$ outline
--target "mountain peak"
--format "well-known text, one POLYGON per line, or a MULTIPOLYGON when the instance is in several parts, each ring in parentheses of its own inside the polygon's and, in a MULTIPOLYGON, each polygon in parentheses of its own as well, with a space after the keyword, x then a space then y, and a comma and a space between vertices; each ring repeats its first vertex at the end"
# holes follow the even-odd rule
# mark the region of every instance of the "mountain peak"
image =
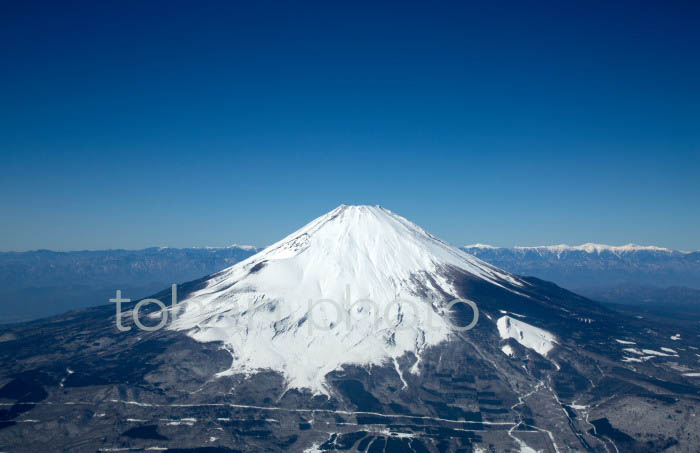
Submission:
POLYGON ((232 374, 268 368, 286 375, 290 387, 305 387, 324 394, 323 376, 345 363, 377 364, 411 351, 418 357, 424 347, 444 341, 451 332, 443 318, 433 315, 434 310, 459 296, 453 282, 455 274, 466 274, 499 286, 523 285, 518 279, 442 241, 408 220, 382 207, 341 205, 253 256, 211 277, 202 289, 191 294, 180 304, 183 311, 172 328, 188 331, 195 339, 203 341, 222 341, 233 355, 232 374))

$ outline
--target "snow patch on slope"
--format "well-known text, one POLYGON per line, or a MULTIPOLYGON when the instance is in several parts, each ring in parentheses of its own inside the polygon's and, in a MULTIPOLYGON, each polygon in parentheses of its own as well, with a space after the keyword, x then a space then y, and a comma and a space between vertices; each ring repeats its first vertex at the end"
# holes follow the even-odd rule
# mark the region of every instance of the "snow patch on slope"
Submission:
POLYGON ((548 331, 544 330, 508 316, 503 316, 497 320, 497 326, 499 334, 502 339, 512 338, 523 346, 534 350, 541 355, 546 356, 549 351, 553 348, 556 342, 556 337, 548 331))
POLYGON ((511 345, 505 344, 501 349, 503 353, 510 357, 512 357, 515 355, 514 352, 513 347, 512 349, 511 345))

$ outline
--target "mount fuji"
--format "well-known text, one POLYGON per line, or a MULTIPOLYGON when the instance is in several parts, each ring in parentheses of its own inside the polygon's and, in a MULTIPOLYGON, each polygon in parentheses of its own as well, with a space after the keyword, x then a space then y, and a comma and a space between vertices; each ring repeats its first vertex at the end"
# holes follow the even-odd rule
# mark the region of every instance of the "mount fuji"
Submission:
POLYGON ((390 359, 394 360, 409 352, 418 357, 425 348, 447 340, 450 334, 450 324, 444 318, 444 306, 460 296, 454 283, 461 277, 475 278, 503 288, 524 287, 527 283, 443 242, 407 220, 381 207, 343 205, 311 222, 302 228, 250 258, 213 276, 178 306, 178 320, 170 328, 187 331, 197 341, 221 341, 232 354, 232 368, 225 372, 231 374, 267 369, 283 372, 290 386, 326 393, 323 383, 324 376, 345 363, 379 365, 390 359))
POLYGON ((440 451, 696 451, 699 445, 700 340, 695 325, 681 323, 670 325, 622 314, 542 280, 510 274, 446 243, 406 219, 378 206, 342 206, 320 217, 285 238, 229 268, 152 296, 168 308, 162 313, 152 301, 136 310, 138 301, 124 303, 120 315, 112 304, 0 329, 0 448, 15 451, 136 451, 155 449, 170 451, 440 451), (138 329, 138 314, 144 324, 153 325, 166 316, 165 329, 138 329), (117 319, 127 331, 117 330, 117 319))

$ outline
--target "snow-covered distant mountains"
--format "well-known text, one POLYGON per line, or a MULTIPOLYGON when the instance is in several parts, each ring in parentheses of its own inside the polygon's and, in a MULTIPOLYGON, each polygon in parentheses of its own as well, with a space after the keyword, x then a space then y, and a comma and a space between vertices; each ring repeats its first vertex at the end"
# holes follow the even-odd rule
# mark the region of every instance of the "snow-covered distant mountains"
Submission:
POLYGON ((579 246, 557 245, 552 246, 504 248, 478 244, 463 247, 463 250, 492 264, 519 275, 530 275, 553 281, 568 288, 574 288, 588 286, 594 283, 598 285, 613 285, 621 283, 650 284, 658 287, 667 286, 685 286, 700 289, 700 252, 682 252, 659 247, 630 245, 620 246, 612 246, 588 243, 579 246))
POLYGON ((59 313, 71 309, 103 304, 114 295, 116 289, 122 290, 126 297, 135 298, 145 297, 173 283, 188 281, 216 272, 252 255, 259 249, 245 245, 234 245, 227 247, 182 248, 155 247, 139 250, 113 250, 60 252, 45 250, 22 252, 0 252, 0 323, 28 320, 59 313))
POLYGON ((682 304, 700 303, 700 252, 687 252, 652 246, 627 245, 615 246, 588 243, 578 246, 558 245, 550 246, 505 248, 479 244, 462 247, 465 251, 498 267, 519 275, 528 275, 551 281, 589 297, 616 303, 678 303, 682 304))

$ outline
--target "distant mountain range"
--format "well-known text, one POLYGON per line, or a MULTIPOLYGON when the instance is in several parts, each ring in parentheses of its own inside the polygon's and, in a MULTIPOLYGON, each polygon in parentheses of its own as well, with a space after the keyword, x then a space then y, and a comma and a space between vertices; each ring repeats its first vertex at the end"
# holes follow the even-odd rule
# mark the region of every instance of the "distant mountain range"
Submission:
MULTIPOLYGON (((228 247, 173 248, 155 247, 138 250, 116 250, 59 252, 47 250, 20 252, 0 252, 0 323, 24 321, 60 313, 70 309, 104 304, 120 289, 125 297, 135 299, 146 296, 172 284, 193 280, 228 267, 258 252, 258 248, 247 245, 233 245, 228 247)), ((462 247, 464 251, 498 267, 518 275, 531 276, 554 282, 561 286, 594 299, 611 303, 670 307, 700 307, 700 252, 685 252, 650 246, 610 246, 590 243, 578 246, 558 245, 553 246, 504 248, 478 244, 462 247)))
POLYGON ((560 245, 532 247, 517 247, 507 248, 478 244, 462 247, 465 251, 496 266, 518 275, 533 276, 556 283, 561 286, 591 298, 612 303, 684 307, 693 306, 700 307, 700 251, 686 252, 659 247, 634 245, 616 246, 588 243, 578 246, 560 245))
POLYGON ((125 297, 135 299, 146 296, 172 284, 192 280, 228 267, 258 251, 255 247, 244 245, 235 245, 227 247, 181 248, 156 247, 139 250, 115 250, 58 252, 47 250, 20 252, 0 252, 0 322, 22 321, 60 313, 71 309, 104 304, 120 289, 125 297))

